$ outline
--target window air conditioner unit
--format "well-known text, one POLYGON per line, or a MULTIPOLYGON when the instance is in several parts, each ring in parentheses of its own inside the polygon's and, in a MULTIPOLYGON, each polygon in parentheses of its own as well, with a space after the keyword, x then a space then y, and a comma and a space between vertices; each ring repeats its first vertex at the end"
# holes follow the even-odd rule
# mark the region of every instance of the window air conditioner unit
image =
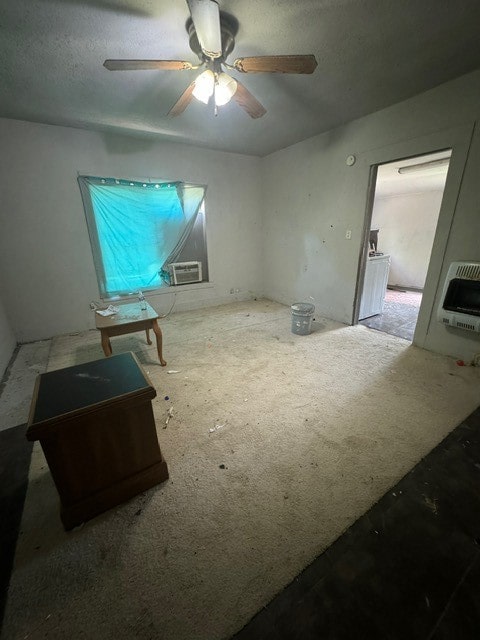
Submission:
POLYGON ((168 265, 170 274, 170 281, 171 285, 177 285, 200 282, 202 281, 202 266, 201 262, 195 261, 186 262, 172 263, 168 265))

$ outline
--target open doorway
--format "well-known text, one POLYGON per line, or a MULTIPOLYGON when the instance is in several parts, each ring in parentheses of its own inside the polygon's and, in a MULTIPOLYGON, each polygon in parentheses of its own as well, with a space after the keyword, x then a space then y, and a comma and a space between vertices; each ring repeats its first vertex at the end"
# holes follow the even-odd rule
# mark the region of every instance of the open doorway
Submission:
POLYGON ((359 323, 368 327, 412 341, 418 317, 450 160, 451 149, 378 165, 376 181, 373 186, 374 192, 370 231, 365 250, 367 255, 363 287, 360 303, 359 323))

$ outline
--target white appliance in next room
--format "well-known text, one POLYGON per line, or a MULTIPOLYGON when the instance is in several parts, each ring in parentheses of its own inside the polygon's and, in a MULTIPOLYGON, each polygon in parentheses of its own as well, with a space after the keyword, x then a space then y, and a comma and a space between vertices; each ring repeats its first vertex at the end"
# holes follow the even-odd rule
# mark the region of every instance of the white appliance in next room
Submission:
POLYGON ((390 263, 390 255, 375 255, 367 258, 363 290, 360 307, 359 320, 382 313, 383 311, 385 295, 387 287, 390 263))

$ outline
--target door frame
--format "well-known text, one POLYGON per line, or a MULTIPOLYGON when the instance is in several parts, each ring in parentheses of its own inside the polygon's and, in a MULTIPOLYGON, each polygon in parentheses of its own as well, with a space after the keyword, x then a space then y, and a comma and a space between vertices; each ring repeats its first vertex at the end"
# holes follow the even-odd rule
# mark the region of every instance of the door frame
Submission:
POLYGON ((474 122, 470 125, 448 129, 365 152, 359 159, 368 173, 368 183, 366 187, 366 199, 364 220, 358 259, 358 268, 352 319, 352 324, 358 324, 358 319, 367 258, 365 248, 368 238, 372 216, 378 165, 450 149, 452 150, 449 167, 427 272, 426 280, 413 341, 418 346, 424 346, 434 310, 434 302, 441 283, 440 279, 447 245, 456 209, 468 155, 474 132, 474 122))

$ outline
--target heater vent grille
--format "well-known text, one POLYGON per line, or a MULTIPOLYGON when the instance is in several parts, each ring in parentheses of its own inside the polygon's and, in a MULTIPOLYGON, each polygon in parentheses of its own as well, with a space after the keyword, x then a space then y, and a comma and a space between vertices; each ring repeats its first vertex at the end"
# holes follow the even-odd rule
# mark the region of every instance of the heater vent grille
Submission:
POLYGON ((441 301, 437 311, 437 320, 447 327, 457 328, 480 333, 480 262, 457 261, 451 263, 444 283, 441 301))
POLYGON ((458 321, 456 323, 456 327, 468 330, 475 331, 475 326, 471 324, 458 321))
POLYGON ((474 280, 480 280, 480 265, 472 263, 473 264, 462 264, 457 267, 456 273, 456 277, 458 278, 474 280))

